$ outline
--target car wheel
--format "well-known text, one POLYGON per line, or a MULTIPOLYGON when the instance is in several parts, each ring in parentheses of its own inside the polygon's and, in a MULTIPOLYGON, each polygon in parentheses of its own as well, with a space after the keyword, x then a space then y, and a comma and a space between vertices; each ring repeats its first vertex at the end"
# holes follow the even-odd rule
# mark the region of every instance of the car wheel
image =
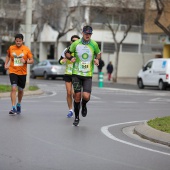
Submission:
POLYGON ((165 83, 161 80, 160 79, 159 84, 158 86, 160 90, 165 90, 166 88, 166 87, 165 83))
POLYGON ((44 72, 44 79, 48 80, 49 77, 47 73, 48 72, 44 72))
POLYGON ((143 89, 144 87, 142 79, 138 79, 138 85, 139 89, 143 89))
POLYGON ((34 71, 32 71, 31 74, 31 78, 35 79, 36 77, 34 71))

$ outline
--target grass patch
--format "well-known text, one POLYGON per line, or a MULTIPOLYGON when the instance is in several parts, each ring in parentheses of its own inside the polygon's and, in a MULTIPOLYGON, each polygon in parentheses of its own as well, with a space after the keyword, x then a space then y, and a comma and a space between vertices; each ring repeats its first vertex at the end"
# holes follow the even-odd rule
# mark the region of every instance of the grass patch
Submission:
POLYGON ((150 126, 158 130, 168 133, 170 133, 170 116, 166 116, 168 117, 157 118, 150 120, 147 122, 149 126, 150 126))
POLYGON ((11 90, 11 85, 0 85, 0 93, 6 92, 10 92, 11 90))
MULTIPOLYGON (((11 85, 1 85, 0 83, 0 93, 6 92, 10 92, 11 90, 11 85)), ((38 86, 29 86, 29 90, 31 91, 35 91, 39 89, 38 86)))
POLYGON ((29 86, 29 90, 31 91, 35 91, 39 89, 38 86, 29 86))

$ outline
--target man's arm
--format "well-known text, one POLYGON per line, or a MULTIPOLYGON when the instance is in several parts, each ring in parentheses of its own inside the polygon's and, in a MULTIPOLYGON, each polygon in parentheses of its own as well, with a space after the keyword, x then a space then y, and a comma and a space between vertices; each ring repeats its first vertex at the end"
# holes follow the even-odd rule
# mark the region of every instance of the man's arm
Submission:
POLYGON ((66 60, 66 57, 65 59, 62 55, 58 61, 60 65, 65 64, 66 60))
POLYGON ((65 53, 66 58, 72 62, 75 62, 76 60, 76 58, 72 56, 70 51, 68 49, 65 53))
POLYGON ((30 48, 27 55, 27 59, 25 61, 23 58, 24 62, 22 63, 27 64, 33 64, 34 62, 33 55, 31 51, 30 52, 30 48))
POLYGON ((67 59, 66 60, 65 53, 68 49, 70 47, 66 48, 65 48, 62 53, 60 59, 58 61, 60 65, 65 64, 67 59))
POLYGON ((10 58, 9 56, 6 56, 4 67, 6 69, 10 68, 9 67, 8 62, 9 64, 10 58))
POLYGON ((32 58, 29 58, 26 62, 25 64, 33 64, 34 62, 33 56, 32 58))
POLYGON ((101 57, 101 52, 98 54, 97 54, 96 58, 94 60, 94 64, 97 66, 99 66, 99 60, 101 57))
POLYGON ((33 56, 32 58, 28 58, 26 61, 24 58, 22 58, 19 60, 24 64, 33 64, 34 62, 33 56))

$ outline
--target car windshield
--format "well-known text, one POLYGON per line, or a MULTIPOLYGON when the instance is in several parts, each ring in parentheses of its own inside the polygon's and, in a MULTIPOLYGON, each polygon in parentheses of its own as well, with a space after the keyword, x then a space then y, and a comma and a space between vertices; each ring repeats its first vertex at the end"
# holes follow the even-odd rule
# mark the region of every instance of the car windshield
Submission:
POLYGON ((50 64, 53 65, 57 65, 58 63, 58 61, 50 61, 50 64))

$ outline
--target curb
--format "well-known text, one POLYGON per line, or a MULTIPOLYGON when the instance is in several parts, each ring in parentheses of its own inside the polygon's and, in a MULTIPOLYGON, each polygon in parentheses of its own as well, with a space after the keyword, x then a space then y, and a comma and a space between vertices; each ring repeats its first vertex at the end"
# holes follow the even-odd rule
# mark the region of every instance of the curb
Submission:
POLYGON ((166 145, 170 147, 170 134, 168 133, 163 132, 155 129, 151 127, 146 123, 148 122, 143 122, 145 123, 135 126, 134 130, 134 134, 135 133, 141 137, 145 139, 149 140, 153 142, 161 144, 166 145))
MULTIPOLYGON (((44 93, 41 89, 37 89, 39 90, 31 91, 24 91, 24 96, 33 95, 40 95, 44 93)), ((7 93, 0 93, 0 98, 10 97, 10 92, 5 92, 7 93)))

